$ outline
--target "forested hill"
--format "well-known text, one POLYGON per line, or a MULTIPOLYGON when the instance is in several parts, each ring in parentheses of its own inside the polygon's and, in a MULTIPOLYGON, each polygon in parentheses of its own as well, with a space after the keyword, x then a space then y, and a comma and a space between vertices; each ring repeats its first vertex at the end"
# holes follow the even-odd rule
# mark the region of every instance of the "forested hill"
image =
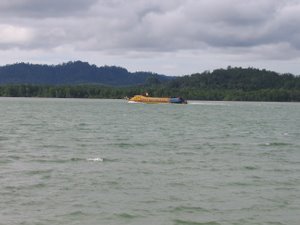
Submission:
POLYGON ((57 65, 45 65, 22 63, 13 64, 0 67, 0 85, 7 84, 19 84, 52 85, 65 85, 88 84, 98 84, 112 86, 131 86, 145 84, 148 79, 154 79, 160 82, 172 79, 171 77, 156 74, 149 72, 138 72, 132 73, 123 68, 115 66, 108 66, 98 67, 85 62, 76 61, 74 62, 70 62, 57 65))
POLYGON ((237 90, 249 91, 265 89, 295 89, 300 90, 300 76, 295 76, 291 74, 279 74, 272 71, 262 70, 251 68, 228 67, 227 69, 218 69, 211 72, 207 71, 201 73, 184 76, 173 80, 169 81, 168 86, 170 88, 191 88, 202 89, 237 90))
MULTIPOLYGON (((86 63, 78 62, 52 66, 48 66, 21 64, 12 65, 12 68, 20 66, 15 70, 15 74, 22 74, 21 78, 27 78, 20 81, 20 75, 16 76, 19 80, 10 80, 9 84, 0 84, 0 96, 21 97, 47 97, 70 98, 123 98, 147 92, 152 96, 162 97, 165 96, 180 96, 189 100, 219 100, 242 101, 295 101, 300 102, 300 76, 295 76, 291 74, 279 74, 275 72, 250 68, 234 68, 220 69, 209 72, 205 72, 181 77, 171 78, 150 73, 130 73, 125 69, 117 67, 100 67, 92 66, 86 63), (47 68, 47 74, 43 68, 47 68), (30 69, 35 66, 34 70, 30 69)), ((11 66, 0 67, 0 80, 8 75, 3 75, 5 71, 9 70, 11 66)))

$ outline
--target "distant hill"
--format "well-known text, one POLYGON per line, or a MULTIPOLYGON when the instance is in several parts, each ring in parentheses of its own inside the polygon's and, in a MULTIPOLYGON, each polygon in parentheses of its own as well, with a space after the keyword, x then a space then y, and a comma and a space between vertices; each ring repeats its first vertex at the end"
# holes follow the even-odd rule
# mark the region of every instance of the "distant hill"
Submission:
POLYGON ((295 76, 292 74, 279 74, 275 72, 271 71, 263 70, 252 68, 229 67, 226 69, 218 69, 211 72, 207 71, 200 73, 179 77, 173 80, 169 81, 166 85, 170 88, 190 88, 201 89, 208 90, 206 89, 236 90, 251 91, 255 90, 268 89, 296 89, 300 90, 300 76, 295 76))
POLYGON ((136 72, 132 73, 127 71, 125 68, 114 66, 106 66, 98 67, 95 65, 90 65, 88 62, 76 61, 74 62, 70 62, 57 65, 44 65, 23 63, 19 63, 2 66, 0 68, 0 84, 17 84, 52 85, 66 85, 89 84, 98 84, 112 86, 131 86, 144 84, 153 80, 160 83, 172 79, 172 77, 170 77, 149 72, 136 72))

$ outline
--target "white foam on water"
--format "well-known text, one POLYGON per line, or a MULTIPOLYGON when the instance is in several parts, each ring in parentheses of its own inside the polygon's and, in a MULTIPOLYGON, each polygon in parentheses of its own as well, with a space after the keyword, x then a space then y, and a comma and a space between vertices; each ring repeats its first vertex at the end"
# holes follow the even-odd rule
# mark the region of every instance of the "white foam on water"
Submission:
POLYGON ((198 102, 188 101, 188 104, 191 105, 208 105, 223 106, 227 106, 230 105, 225 103, 219 102, 198 102))
POLYGON ((103 162, 103 158, 98 157, 96 158, 87 158, 87 161, 94 161, 103 162))

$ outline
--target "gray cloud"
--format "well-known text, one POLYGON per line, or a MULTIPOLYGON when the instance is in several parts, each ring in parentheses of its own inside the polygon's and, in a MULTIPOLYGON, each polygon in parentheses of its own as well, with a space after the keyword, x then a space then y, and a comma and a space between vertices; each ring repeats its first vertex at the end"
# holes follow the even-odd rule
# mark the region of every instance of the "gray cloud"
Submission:
POLYGON ((138 52, 142 55, 155 52, 166 53, 187 51, 194 52, 216 52, 220 54, 235 54, 242 57, 256 57, 260 59, 299 58, 300 44, 300 2, 296 0, 284 0, 280 1, 268 0, 250 0, 246 1, 234 0, 151 0, 145 1, 139 0, 10 0, 1 0, 0 5, 0 36, 0 50, 12 48, 46 50, 66 48, 81 52, 97 51, 106 54, 114 54, 125 55, 129 52, 138 52), (19 34, 20 38, 9 38, 19 34))
POLYGON ((31 17, 35 18, 56 17, 63 17, 73 15, 88 9, 95 3, 98 1, 96 0, 71 0, 73 1, 65 0, 7 0, 1 0, 0 7, 1 15, 0 17, 10 16, 15 17, 31 18, 31 17))

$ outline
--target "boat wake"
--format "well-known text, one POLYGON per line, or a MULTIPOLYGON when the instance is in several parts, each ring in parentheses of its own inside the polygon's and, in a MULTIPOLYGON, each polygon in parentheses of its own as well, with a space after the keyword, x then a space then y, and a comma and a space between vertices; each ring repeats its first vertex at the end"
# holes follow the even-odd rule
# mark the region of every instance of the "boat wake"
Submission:
POLYGON ((105 160, 102 158, 99 157, 95 158, 87 158, 87 161, 93 161, 98 162, 102 162, 105 160))
POLYGON ((205 105, 220 106, 228 106, 230 105, 222 102, 197 102, 189 101, 188 104, 191 105, 205 105))

